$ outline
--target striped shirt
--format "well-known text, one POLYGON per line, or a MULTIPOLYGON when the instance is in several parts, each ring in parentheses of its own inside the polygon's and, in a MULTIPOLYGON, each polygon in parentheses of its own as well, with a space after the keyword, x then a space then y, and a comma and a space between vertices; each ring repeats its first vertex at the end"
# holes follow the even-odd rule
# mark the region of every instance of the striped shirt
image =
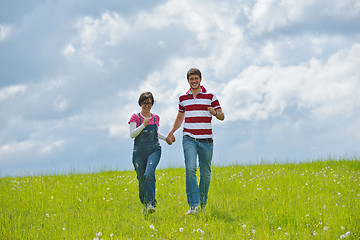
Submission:
POLYGON ((221 109, 219 102, 214 94, 210 93, 201 85, 201 90, 196 97, 192 94, 191 89, 184 95, 179 96, 179 112, 185 113, 185 120, 184 125, 183 134, 195 138, 212 138, 212 124, 211 126, 212 117, 211 113, 208 111, 208 107, 212 107, 216 110, 217 109, 221 109))

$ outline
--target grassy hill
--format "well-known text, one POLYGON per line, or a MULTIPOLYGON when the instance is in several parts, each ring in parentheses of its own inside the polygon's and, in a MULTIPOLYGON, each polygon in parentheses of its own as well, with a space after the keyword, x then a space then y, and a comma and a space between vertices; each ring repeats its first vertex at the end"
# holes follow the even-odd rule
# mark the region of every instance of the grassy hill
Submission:
POLYGON ((51 175, 14 178, 10 177, 0 178, 0 239, 189 239, 360 239, 360 161, 343 159, 319 161, 297 164, 264 164, 248 166, 213 167, 207 209, 195 216, 189 216, 184 213, 188 210, 185 189, 185 172, 184 168, 156 170, 158 210, 152 215, 144 216, 138 197, 137 183, 135 171, 111 171, 92 174, 51 175))

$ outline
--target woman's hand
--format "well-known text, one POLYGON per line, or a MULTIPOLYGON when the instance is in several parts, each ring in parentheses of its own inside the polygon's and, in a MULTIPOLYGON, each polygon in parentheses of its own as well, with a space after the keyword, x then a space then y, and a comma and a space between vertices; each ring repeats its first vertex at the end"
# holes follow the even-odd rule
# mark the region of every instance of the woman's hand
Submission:
POLYGON ((150 118, 144 118, 144 126, 148 125, 146 124, 152 119, 150 118))

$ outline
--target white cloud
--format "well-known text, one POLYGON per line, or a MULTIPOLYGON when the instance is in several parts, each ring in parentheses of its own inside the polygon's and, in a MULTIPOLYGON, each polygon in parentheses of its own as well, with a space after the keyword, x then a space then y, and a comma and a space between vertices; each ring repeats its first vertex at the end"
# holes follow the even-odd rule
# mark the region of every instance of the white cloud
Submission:
POLYGON ((0 146, 0 162, 5 163, 9 161, 13 161, 11 160, 17 157, 16 156, 24 152, 27 152, 34 148, 35 144, 31 141, 21 141, 19 142, 14 142, 5 144, 0 146))
POLYGON ((76 51, 76 49, 70 44, 66 45, 62 50, 62 54, 67 57, 70 57, 74 55, 76 51))
MULTIPOLYGON (((102 49, 108 47, 113 47, 119 45, 131 32, 131 25, 123 18, 119 14, 110 12, 104 12, 99 19, 89 16, 83 17, 78 20, 75 26, 79 33, 79 49, 83 55, 84 54, 88 61, 94 62, 100 66, 103 66, 103 62, 100 58, 103 52, 102 49)), ((72 44, 68 44, 71 46, 75 48, 72 44)))
POLYGON ((63 146, 65 142, 64 140, 58 140, 53 142, 52 142, 44 146, 39 149, 40 153, 47 154, 49 154, 53 152, 53 150, 59 148, 63 146))
POLYGON ((291 0, 282 1, 270 0, 258 0, 252 10, 250 17, 250 26, 255 27, 257 32, 262 33, 271 31, 277 28, 285 26, 290 23, 300 21, 302 17, 303 8, 307 5, 311 4, 311 1, 300 1, 302 2, 291 0))
POLYGON ((234 121, 239 119, 244 120, 252 120, 260 119, 264 120, 274 117, 281 116, 286 108, 291 107, 311 112, 315 116, 320 119, 324 119, 339 114, 347 117, 351 117, 353 112, 360 106, 360 96, 355 89, 360 89, 360 70, 358 67, 360 64, 360 44, 355 44, 349 49, 344 49, 331 56, 329 60, 323 64, 319 61, 313 60, 306 64, 296 66, 284 67, 277 66, 269 67, 250 67, 246 69, 235 79, 229 82, 224 88, 222 92, 221 97, 224 107, 229 112, 228 119, 234 121))
POLYGON ((57 112, 62 112, 67 109, 68 105, 69 104, 67 99, 60 95, 58 96, 57 96, 53 103, 54 109, 57 112))
POLYGON ((0 24, 0 43, 5 41, 8 40, 12 33, 13 29, 11 25, 4 24, 0 24))
POLYGON ((259 34, 268 33, 281 28, 298 24, 308 24, 316 26, 320 23, 324 28, 328 24, 336 20, 339 22, 347 20, 351 18, 358 18, 360 11, 360 5, 358 0, 349 0, 341 1, 337 0, 323 1, 316 1, 306 0, 302 1, 290 0, 279 1, 273 0, 258 0, 252 9, 249 18, 250 21, 249 28, 255 28, 255 33, 259 34))
POLYGON ((16 86, 5 87, 7 88, 0 89, 0 102, 6 99, 13 97, 19 93, 24 94, 27 88, 27 86, 23 85, 14 85, 16 86))

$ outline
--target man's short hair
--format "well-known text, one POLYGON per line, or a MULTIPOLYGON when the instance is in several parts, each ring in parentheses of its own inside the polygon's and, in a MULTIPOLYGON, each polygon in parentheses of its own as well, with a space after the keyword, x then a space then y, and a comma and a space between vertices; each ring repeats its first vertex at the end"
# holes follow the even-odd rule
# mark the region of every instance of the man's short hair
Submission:
POLYGON ((195 68, 192 68, 188 70, 187 75, 187 79, 189 80, 190 75, 198 75, 200 79, 202 78, 201 75, 201 73, 199 69, 195 68))

